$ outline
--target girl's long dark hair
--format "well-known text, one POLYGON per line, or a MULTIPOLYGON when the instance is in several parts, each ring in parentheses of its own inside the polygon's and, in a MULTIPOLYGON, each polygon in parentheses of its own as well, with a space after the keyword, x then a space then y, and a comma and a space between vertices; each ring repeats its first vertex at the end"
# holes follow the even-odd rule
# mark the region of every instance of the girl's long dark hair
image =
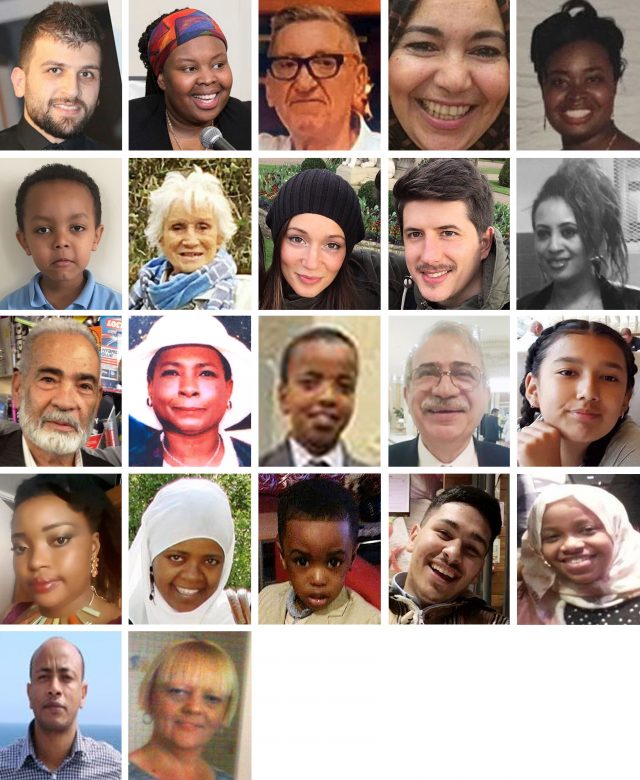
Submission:
MULTIPOLYGON (((539 337, 529 348, 525 364, 524 375, 519 389, 523 399, 519 424, 520 428, 531 425, 534 421, 540 410, 531 406, 525 395, 525 379, 528 374, 538 377, 541 366, 551 345, 565 335, 576 334, 592 334, 608 339, 618 346, 624 356, 627 374, 626 390, 633 391, 637 369, 631 348, 617 331, 600 322, 573 319, 559 322, 543 330, 539 337)), ((612 430, 600 439, 591 443, 587 448, 582 466, 598 466, 610 441, 617 432, 626 417, 626 413, 616 424, 612 430)))

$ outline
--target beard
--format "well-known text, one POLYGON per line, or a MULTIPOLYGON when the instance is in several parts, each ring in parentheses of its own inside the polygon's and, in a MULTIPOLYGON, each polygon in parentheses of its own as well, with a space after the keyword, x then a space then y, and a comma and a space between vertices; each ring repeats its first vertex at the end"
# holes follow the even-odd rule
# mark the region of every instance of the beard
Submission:
POLYGON ((95 106, 90 109, 87 104, 78 98, 72 99, 57 98, 50 100, 44 104, 28 93, 24 93, 25 108, 35 125, 48 134, 56 138, 66 139, 82 133, 92 116, 95 106), (82 111, 77 117, 65 117, 56 120, 52 113, 54 105, 63 103, 81 107, 82 111))
POLYGON ((78 420, 68 413, 51 409, 39 417, 32 413, 31 405, 27 394, 22 394, 20 409, 20 425, 24 436, 43 451, 59 456, 73 455, 84 446, 89 437, 92 420, 83 428, 78 420), (74 432, 48 431, 43 426, 48 422, 53 422, 70 425, 74 428, 74 432))

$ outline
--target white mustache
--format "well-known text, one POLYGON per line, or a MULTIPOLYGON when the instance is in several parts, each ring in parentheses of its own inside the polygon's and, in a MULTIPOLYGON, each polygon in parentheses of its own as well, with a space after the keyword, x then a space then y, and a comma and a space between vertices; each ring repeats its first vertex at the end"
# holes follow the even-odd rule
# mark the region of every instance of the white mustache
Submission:
POLYGON ((469 405, 463 402, 443 403, 434 402, 430 399, 425 399, 420 405, 420 411, 425 412, 432 412, 451 411, 456 412, 458 411, 465 412, 469 411, 469 405))

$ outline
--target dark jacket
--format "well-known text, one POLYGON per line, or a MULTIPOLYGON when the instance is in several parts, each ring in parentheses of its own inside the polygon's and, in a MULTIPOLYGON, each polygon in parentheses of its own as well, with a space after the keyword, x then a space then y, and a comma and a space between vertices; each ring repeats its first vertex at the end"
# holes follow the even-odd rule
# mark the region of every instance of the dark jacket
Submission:
MULTIPOLYGON (((479 466, 510 466, 510 452, 508 448, 484 441, 479 441, 474 438, 474 445, 476 452, 479 466)), ((394 444, 389 447, 389 466, 419 466, 418 447, 418 435, 414 439, 394 444)))
MULTIPOLYGON (((22 446, 22 431, 19 429, 8 433, 0 434, 0 466, 26 466, 22 446)), ((86 449, 81 450, 82 461, 84 466, 90 466, 108 468, 114 468, 114 464, 86 449)))
MULTIPOLYGON (((597 279, 604 309, 608 310, 625 309, 640 309, 640 289, 628 286, 614 285, 603 277, 598 275, 597 279)), ((553 283, 541 289, 528 294, 518 299, 517 304, 518 309, 543 310, 548 308, 551 300, 553 283)))
MULTIPOLYGON (((488 256, 481 262, 482 282, 482 291, 480 295, 472 297, 455 309, 486 310, 509 310, 509 257, 508 250, 499 231, 494 228, 494 239, 488 256)), ((390 253, 389 268, 389 309, 417 310, 446 309, 450 308, 436 303, 430 302, 423 298, 417 286, 410 277, 403 253, 390 253)))
MULTIPOLYGON (((163 466, 163 455, 160 431, 147 426, 130 417, 129 422, 129 466, 163 466)), ((231 438, 240 466, 251 466, 251 447, 244 442, 231 438)))
MULTIPOLYGON (((291 453, 288 439, 260 458, 259 465, 270 467, 291 467, 295 466, 291 453)), ((344 466, 366 466, 370 465, 353 458, 343 444, 344 466)))
MULTIPOLYGON (((129 101, 129 150, 171 150, 172 148, 167 128, 164 95, 160 93, 129 101)), ((223 110, 215 120, 215 125, 221 132, 226 141, 236 149, 246 151, 251 149, 251 102, 243 102, 231 97, 223 110)))
POLYGON ((66 139, 59 143, 52 143, 28 123, 23 116, 17 124, 0 132, 0 150, 56 151, 77 150, 100 150, 106 149, 84 134, 80 134, 66 139))

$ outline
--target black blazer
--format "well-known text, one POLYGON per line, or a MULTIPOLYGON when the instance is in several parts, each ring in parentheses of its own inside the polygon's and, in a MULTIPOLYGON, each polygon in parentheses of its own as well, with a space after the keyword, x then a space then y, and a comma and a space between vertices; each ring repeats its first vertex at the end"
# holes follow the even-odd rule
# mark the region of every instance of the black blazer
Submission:
MULTIPOLYGON (((295 466, 289 445, 289 440, 287 439, 272 450, 261 457, 259 463, 260 466, 274 467, 291 467, 295 466)), ((344 458, 344 465, 349 467, 356 466, 364 466, 371 465, 362 462, 352 457, 342 443, 344 458)))
MULTIPOLYGON (((0 434, 0 466, 26 466, 22 446, 22 431, 19 429, 8 433, 0 434)), ((112 468, 116 465, 108 461, 104 458, 93 454, 84 448, 81 452, 82 460, 84 466, 90 466, 108 468, 112 468)))
MULTIPOLYGON (((474 438, 474 445, 478 459, 479 466, 510 466, 510 449, 505 447, 484 441, 479 441, 474 438)), ((389 466, 412 466, 417 467, 419 463, 418 456, 418 436, 411 440, 394 444, 389 447, 389 466)))

